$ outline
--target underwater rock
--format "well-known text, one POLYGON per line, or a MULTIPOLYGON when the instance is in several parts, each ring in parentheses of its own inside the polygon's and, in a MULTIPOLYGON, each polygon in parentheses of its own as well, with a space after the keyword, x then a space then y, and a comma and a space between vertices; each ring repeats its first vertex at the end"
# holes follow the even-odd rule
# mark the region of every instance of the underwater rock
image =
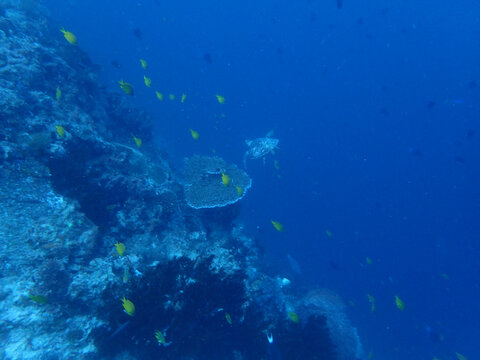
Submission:
POLYGON ((218 157, 210 157, 196 155, 185 160, 185 174, 186 178, 185 191, 185 198, 188 205, 193 208, 197 209, 222 207, 233 204, 242 199, 251 186, 252 181, 246 173, 235 165, 231 164, 227 164, 224 160, 218 157), (228 175, 229 179, 229 184, 222 183, 222 174, 228 175))

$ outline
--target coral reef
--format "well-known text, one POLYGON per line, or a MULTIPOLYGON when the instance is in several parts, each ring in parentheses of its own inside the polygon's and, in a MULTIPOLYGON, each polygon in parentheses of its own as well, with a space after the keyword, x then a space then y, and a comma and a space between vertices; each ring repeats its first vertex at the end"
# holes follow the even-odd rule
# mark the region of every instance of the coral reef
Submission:
POLYGON ((193 156, 185 162, 185 180, 173 172, 164 152, 151 145, 151 122, 148 113, 128 107, 123 95, 109 93, 99 84, 97 70, 82 50, 65 43, 57 29, 51 29, 34 1, 0 1, 0 201, 2 216, 0 222, 0 300, 0 358, 5 359, 214 359, 268 359, 273 347, 267 342, 266 331, 274 333, 276 350, 286 359, 354 360, 362 356, 360 340, 334 295, 328 292, 297 293, 278 278, 262 273, 260 250, 240 225, 231 224, 239 210, 238 203, 251 186, 251 180, 245 172, 217 157, 193 156), (135 304, 135 315, 124 313, 121 300, 124 296, 135 304), (293 322, 287 315, 293 309, 298 313, 299 323, 293 322), (142 148, 136 147, 132 134, 143 139, 142 148), (125 253, 119 254, 113 244, 125 244, 125 253), (166 338, 163 344, 154 336, 158 330, 166 338), (222 181, 222 174, 228 175, 230 181, 222 181))
POLYGON ((251 186, 251 180, 246 173, 235 165, 231 164, 227 164, 224 160, 218 157, 210 157, 196 155, 185 160, 185 173, 186 177, 185 192, 185 197, 188 205, 195 209, 224 207, 235 203, 244 197, 246 193, 251 186), (229 179, 229 183, 225 185, 222 181, 222 174, 228 175, 229 179))

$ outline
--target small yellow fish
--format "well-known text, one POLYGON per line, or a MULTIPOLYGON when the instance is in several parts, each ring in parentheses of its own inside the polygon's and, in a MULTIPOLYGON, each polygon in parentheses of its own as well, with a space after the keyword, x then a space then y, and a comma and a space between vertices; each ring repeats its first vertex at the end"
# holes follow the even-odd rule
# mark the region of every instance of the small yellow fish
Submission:
POLYGON ((135 95, 134 94, 133 86, 130 83, 124 82, 122 79, 120 82, 119 80, 120 87, 127 95, 131 96, 135 95))
POLYGON ((63 127, 59 125, 55 125, 56 131, 58 135, 62 138, 66 137, 65 136, 65 132, 66 133, 64 128, 63 127))
POLYGON ((156 90, 156 95, 159 100, 162 101, 163 101, 164 97, 163 94, 157 91, 156 90))
POLYGON ((236 186, 236 189, 239 197, 241 197, 243 194, 243 188, 239 186, 236 186))
POLYGON ((126 247, 124 243, 117 243, 115 244, 114 244, 117 251, 119 255, 119 256, 123 256, 126 249, 126 247))
POLYGON ((433 359, 434 360, 440 360, 438 357, 434 356, 433 359))
POLYGON ((228 175, 224 173, 222 173, 222 184, 223 182, 224 186, 228 186, 230 182, 230 179, 228 175))
POLYGON ((140 138, 133 136, 133 140, 134 140, 138 148, 140 148, 142 145, 142 140, 140 138))
POLYGON ((198 132, 192 129, 190 129, 191 135, 194 140, 198 140, 200 136, 198 132))
POLYGON ((371 304, 371 310, 372 314, 374 312, 376 307, 375 304, 375 299, 372 295, 368 294, 367 293, 367 297, 369 301, 371 304))
POLYGON ((124 297, 122 299, 122 303, 125 313, 130 316, 134 316, 135 311, 135 307, 132 301, 129 300, 124 297))
POLYGON ((366 257, 366 262, 368 265, 372 265, 373 263, 372 259, 370 257, 366 257))
POLYGON ((184 103, 186 101, 187 95, 186 94, 182 94, 181 99, 181 103, 184 103))
POLYGON ((402 311, 406 310, 405 309, 405 304, 396 294, 395 296, 395 303, 398 309, 402 311))
POLYGON ((157 341, 158 341, 159 345, 165 344, 165 338, 162 332, 158 330, 156 330, 154 334, 157 341))
POLYGON ((60 102, 62 96, 62 92, 60 88, 57 85, 56 92, 56 98, 57 102, 60 102))
POLYGON ((144 59, 140 59, 140 62, 143 69, 147 69, 147 63, 144 59))
POLYGON ((222 95, 216 94, 216 97, 218 101, 220 104, 224 104, 225 103, 225 99, 222 95))
POLYGON ((276 170, 280 170, 280 166, 278 160, 275 159, 274 162, 274 166, 276 170))
POLYGON ((46 297, 42 295, 35 295, 29 294, 29 298, 34 302, 42 305, 46 304, 48 301, 47 297, 46 297))
POLYGON ((144 75, 144 82, 147 87, 151 87, 151 79, 144 75))
POLYGON ((327 230, 325 232, 328 237, 332 237, 333 235, 333 233, 331 231, 327 230))
POLYGON ((368 358, 371 360, 373 359, 373 351, 370 351, 368 355, 368 358))
POLYGON ((68 42, 72 45, 77 45, 77 39, 75 35, 71 32, 66 30, 63 28, 60 29, 60 30, 63 34, 63 35, 68 42))
POLYGON ((448 274, 444 273, 442 273, 441 276, 444 280, 449 280, 450 278, 448 274))
POLYGON ((227 312, 225 312, 225 316, 227 323, 231 325, 232 324, 232 320, 230 314, 227 312))
POLYGON ((458 360, 467 360, 467 358, 463 355, 457 352, 455 353, 458 360))
POLYGON ((354 301, 353 300, 349 300, 348 303, 351 307, 355 307, 356 305, 354 301))
POLYGON ((172 101, 175 100, 175 95, 174 94, 170 94, 168 95, 170 100, 172 101))
POLYGON ((274 226, 277 231, 282 232, 284 231, 284 226, 279 222, 272 220, 271 221, 272 225, 274 226))
POLYGON ((299 323, 299 318, 297 314, 295 312, 289 311, 288 314, 290 319, 295 323, 299 323))

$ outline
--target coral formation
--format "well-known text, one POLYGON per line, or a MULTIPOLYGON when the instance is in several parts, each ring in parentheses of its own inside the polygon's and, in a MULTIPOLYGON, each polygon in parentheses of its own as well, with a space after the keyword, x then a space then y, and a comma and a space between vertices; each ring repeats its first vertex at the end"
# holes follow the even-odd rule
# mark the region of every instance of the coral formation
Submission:
POLYGON ((251 180, 245 172, 217 157, 193 156, 185 162, 185 180, 174 174, 166 156, 151 144, 151 120, 145 112, 127 106, 120 94, 110 94, 98 82, 97 69, 79 47, 66 46, 56 28, 52 30, 31 1, 0 1, 0 165, 0 235, 2 242, 0 253, 0 334, 2 341, 0 359, 136 359, 267 359, 270 349, 264 331, 274 332, 277 350, 287 359, 353 360, 362 356, 360 342, 342 309, 329 293, 298 294, 278 278, 262 273, 260 252, 254 240, 238 225, 213 220, 195 209, 213 208, 234 217, 239 207, 225 205, 237 203, 251 187, 251 180), (135 313, 131 316, 123 312, 123 296, 135 303, 135 313), (300 320, 295 324, 287 316, 293 307, 300 320), (136 148, 132 133, 144 140, 141 148, 136 148), (170 346, 158 346, 158 330, 170 346), (115 248, 117 242, 126 245, 121 257, 115 248), (61 88, 62 98, 56 98, 56 88, 61 88))
POLYGON ((185 160, 185 173, 186 177, 185 192, 185 197, 188 205, 195 209, 224 207, 224 206, 233 204, 243 198, 250 187, 252 182, 246 173, 235 165, 231 164, 227 164, 224 160, 218 157, 210 157, 196 155, 185 160), (229 180, 228 184, 222 183, 222 174, 228 175, 229 180))

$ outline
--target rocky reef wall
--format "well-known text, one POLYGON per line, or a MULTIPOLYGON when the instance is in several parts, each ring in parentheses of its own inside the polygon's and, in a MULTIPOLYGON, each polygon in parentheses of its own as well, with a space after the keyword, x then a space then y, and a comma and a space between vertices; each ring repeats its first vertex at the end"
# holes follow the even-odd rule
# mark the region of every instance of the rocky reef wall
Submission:
MULTIPOLYGON (((23 1, 0 1, 0 206, 2 213, 0 220, 0 336, 3 345, 0 349, 2 359, 226 359, 321 359, 355 360, 362 356, 360 341, 338 302, 324 292, 301 294, 291 290, 286 281, 262 273, 260 253, 255 243, 234 220, 240 205, 236 203, 219 209, 195 209, 185 200, 185 190, 163 153, 151 145, 151 120, 145 111, 129 107, 124 94, 107 92, 98 82, 98 69, 80 48, 66 43, 57 29, 51 29, 35 3, 23 1), (131 133, 144 140, 141 148, 134 145, 131 133), (274 336, 273 345, 267 341, 267 336, 274 336)), ((245 178, 241 184, 246 189, 252 184, 245 178)), ((232 193, 235 202, 244 195, 232 193)))

